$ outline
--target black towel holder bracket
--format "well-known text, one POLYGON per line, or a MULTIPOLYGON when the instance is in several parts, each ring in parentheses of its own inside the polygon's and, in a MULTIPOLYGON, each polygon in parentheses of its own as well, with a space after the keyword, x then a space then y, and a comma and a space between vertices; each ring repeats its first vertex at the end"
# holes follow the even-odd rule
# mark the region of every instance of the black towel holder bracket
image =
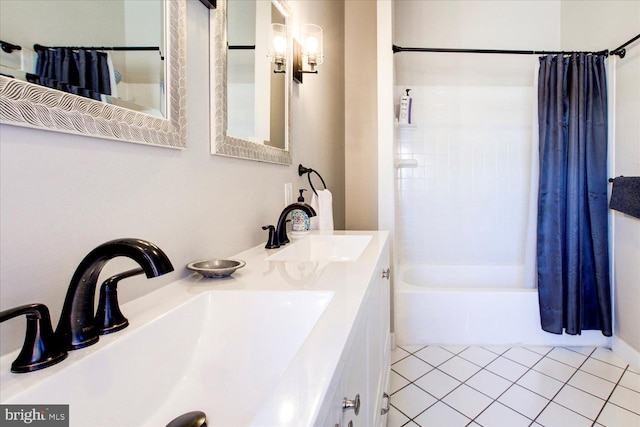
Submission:
POLYGON ((320 179, 324 187, 324 189, 328 189, 325 182, 321 175, 316 171, 310 168, 306 168, 301 164, 299 164, 298 171, 299 176, 303 176, 306 173, 311 188, 314 194, 317 196, 317 192, 311 180, 311 173, 315 173, 320 179))
MULTIPOLYGON (((609 178, 608 181, 609 183, 613 183, 616 178, 609 178)), ((619 176, 619 178, 623 178, 625 176, 620 175, 622 176, 619 176)))

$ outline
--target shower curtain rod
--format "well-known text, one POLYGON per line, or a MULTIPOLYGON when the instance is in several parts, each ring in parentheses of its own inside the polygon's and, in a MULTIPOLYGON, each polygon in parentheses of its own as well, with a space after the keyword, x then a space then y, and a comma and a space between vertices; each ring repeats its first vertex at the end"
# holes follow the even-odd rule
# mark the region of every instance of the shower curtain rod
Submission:
POLYGON ((62 46, 46 46, 38 44, 34 44, 34 50, 38 51, 39 50, 65 48, 73 50, 83 50, 116 51, 160 51, 160 47, 154 46, 115 46, 107 47, 103 46, 93 47, 62 46))
POLYGON ((229 45, 226 47, 230 50, 255 50, 256 46, 254 45, 229 45))
POLYGON ((21 50, 22 48, 21 46, 0 40, 0 44, 2 51, 3 51, 10 54, 15 50, 21 50))
POLYGON ((35 43, 33 47, 35 51, 40 51, 52 49, 64 48, 74 50, 85 50, 108 51, 158 51, 160 55, 161 60, 164 60, 164 56, 159 46, 114 46, 108 47, 104 46, 94 47, 63 46, 45 46, 35 43))
POLYGON ((500 54, 540 55, 564 55, 578 53, 609 56, 610 55, 617 55, 623 59, 626 53, 625 47, 639 39, 640 39, 640 34, 639 34, 620 46, 610 51, 605 49, 601 51, 548 51, 526 50, 508 50, 486 49, 471 49, 449 48, 425 48, 403 47, 392 45, 393 54, 400 52, 430 52, 453 53, 477 53, 500 54))
POLYGON ((625 58, 624 57, 626 53, 625 47, 639 39, 640 39, 640 34, 637 35, 620 46, 619 47, 612 50, 611 54, 619 55, 620 57, 621 58, 625 58))
POLYGON ((531 55, 545 55, 549 54, 554 55, 580 53, 599 55, 621 54, 617 52, 610 52, 606 50, 594 52, 588 51, 547 51, 525 50, 509 50, 487 49, 473 49, 451 48, 425 48, 403 47, 392 45, 393 53, 404 52, 424 52, 447 53, 472 53, 495 54, 508 54, 531 55))

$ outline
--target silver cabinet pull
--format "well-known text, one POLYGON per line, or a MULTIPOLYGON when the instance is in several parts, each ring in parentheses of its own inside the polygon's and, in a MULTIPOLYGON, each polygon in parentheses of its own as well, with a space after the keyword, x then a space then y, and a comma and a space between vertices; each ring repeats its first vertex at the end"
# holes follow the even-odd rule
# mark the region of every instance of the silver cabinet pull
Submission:
POLYGON ((382 278, 385 279, 390 279, 390 268, 387 268, 382 271, 382 278))
POLYGON ((353 409, 356 416, 359 414, 360 406, 360 398, 359 394, 356 394, 355 399, 351 400, 345 397, 343 400, 343 404, 342 406, 343 412, 349 410, 349 409, 353 409))
POLYGON ((382 408, 381 411, 381 415, 383 415, 387 414, 390 409, 390 397, 386 392, 384 393, 383 394, 383 399, 387 399, 387 403, 386 408, 382 408))

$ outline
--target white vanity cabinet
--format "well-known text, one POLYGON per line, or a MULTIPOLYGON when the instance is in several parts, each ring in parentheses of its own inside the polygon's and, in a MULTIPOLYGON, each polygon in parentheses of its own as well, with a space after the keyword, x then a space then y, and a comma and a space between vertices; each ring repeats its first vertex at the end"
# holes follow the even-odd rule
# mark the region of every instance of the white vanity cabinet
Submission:
POLYGON ((352 327, 347 345, 344 350, 341 358, 343 362, 334 376, 337 380, 328 408, 326 418, 319 425, 331 427, 356 427, 385 426, 389 401, 387 396, 390 370, 390 306, 389 251, 387 243, 381 254, 361 305, 355 322, 352 327))

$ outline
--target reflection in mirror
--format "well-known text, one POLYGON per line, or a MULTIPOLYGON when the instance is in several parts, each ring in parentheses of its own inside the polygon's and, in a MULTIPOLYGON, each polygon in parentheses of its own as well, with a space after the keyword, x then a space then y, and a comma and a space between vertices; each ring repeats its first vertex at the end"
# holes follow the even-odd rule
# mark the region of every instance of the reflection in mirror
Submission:
MULTIPOLYGON (((286 135, 285 125, 286 121, 285 117, 287 88, 286 83, 287 74, 277 73, 275 64, 270 65, 274 68, 270 74, 270 134, 271 138, 267 144, 278 148, 285 149, 286 145, 285 141, 286 135)), ((285 18, 276 6, 272 4, 271 11, 271 24, 285 24, 285 18)))
MULTIPOLYGON (((269 58, 271 24, 285 24, 289 13, 285 4, 280 1, 246 0, 220 1, 216 12, 212 44, 216 60, 212 84, 215 89, 214 105, 212 109, 216 114, 215 138, 212 137, 212 152, 216 154, 275 163, 291 164, 291 157, 289 151, 289 124, 290 66, 288 59, 284 71, 274 72, 277 67, 269 58)), ((290 41, 287 37, 286 59, 290 58, 289 51, 290 41)))
POLYGON ((162 0, 88 0, 79 2, 75 0, 17 0, 3 3, 0 21, 0 39, 21 46, 20 50, 10 54, 0 53, 0 69, 2 73, 27 81, 94 99, 125 106, 164 118, 164 70, 162 58, 164 17, 162 0), (28 19, 15 19, 15 17, 28 17, 28 19))
POLYGON ((270 2, 252 0, 230 1, 227 12, 227 135, 238 138, 283 149, 285 149, 284 113, 286 89, 285 84, 285 73, 272 73, 272 65, 268 55, 271 24, 285 24, 285 19, 282 13, 270 2))
POLYGON ((184 101, 184 0, 55 0, 17 0, 1 2, 0 38, 21 48, 0 54, 0 102, 2 106, 1 122, 5 123, 149 144, 181 148, 185 146, 183 105, 184 101))

